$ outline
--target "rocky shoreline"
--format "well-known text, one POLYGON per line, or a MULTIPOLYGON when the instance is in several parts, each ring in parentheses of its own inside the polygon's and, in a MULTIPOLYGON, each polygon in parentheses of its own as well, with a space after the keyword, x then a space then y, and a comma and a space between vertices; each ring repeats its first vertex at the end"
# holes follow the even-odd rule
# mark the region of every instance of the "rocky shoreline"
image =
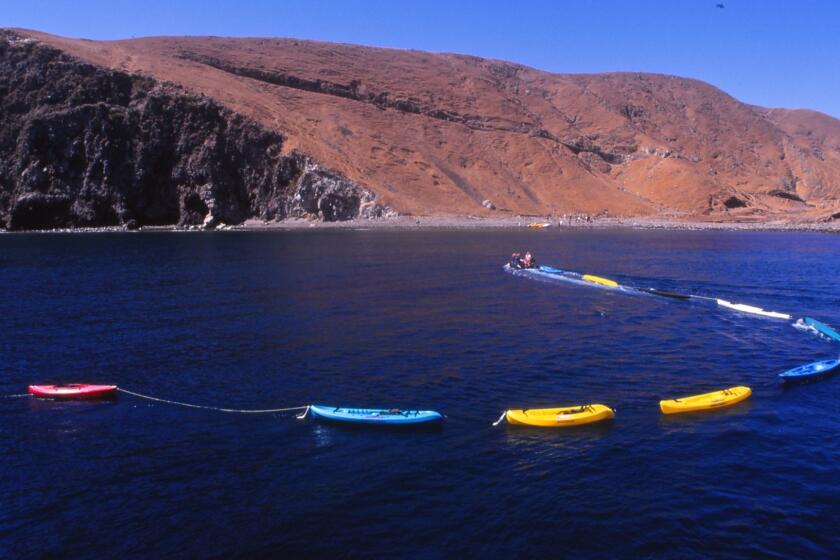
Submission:
POLYGON ((193 233, 313 230, 379 230, 383 231, 433 229, 444 230, 521 229, 535 230, 570 229, 630 229, 688 231, 775 231, 840 233, 840 221, 796 223, 782 222, 719 222, 679 221, 644 218, 594 218, 589 221, 567 221, 526 216, 496 217, 491 218, 471 216, 395 216, 391 217, 367 218, 328 222, 304 218, 290 218, 274 221, 251 219, 237 225, 221 224, 215 227, 164 225, 147 226, 130 229, 122 226, 43 229, 16 232, 0 229, 0 234, 53 233, 176 232, 193 233), (548 223, 547 228, 529 228, 531 223, 548 223))

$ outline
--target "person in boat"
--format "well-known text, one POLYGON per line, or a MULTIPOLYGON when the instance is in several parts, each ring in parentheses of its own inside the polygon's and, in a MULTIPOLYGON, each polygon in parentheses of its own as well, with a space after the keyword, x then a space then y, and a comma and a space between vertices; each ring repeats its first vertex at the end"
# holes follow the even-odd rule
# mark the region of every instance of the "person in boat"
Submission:
POLYGON ((510 264, 512 268, 521 269, 534 268, 538 267, 537 266, 536 260, 530 252, 526 252, 524 256, 519 253, 512 253, 510 264))
POLYGON ((522 260, 522 264, 523 268, 536 268, 537 266, 536 260, 530 252, 526 252, 522 260))

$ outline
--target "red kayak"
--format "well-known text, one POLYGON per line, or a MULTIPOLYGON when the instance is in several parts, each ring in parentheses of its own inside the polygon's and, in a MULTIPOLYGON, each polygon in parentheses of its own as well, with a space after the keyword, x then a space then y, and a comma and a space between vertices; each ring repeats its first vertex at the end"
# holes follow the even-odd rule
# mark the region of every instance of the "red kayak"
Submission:
POLYGON ((62 385, 31 385, 27 388, 29 393, 37 397, 44 397, 56 399, 91 399, 112 397, 116 395, 117 389, 116 385, 65 384, 64 384, 62 385))

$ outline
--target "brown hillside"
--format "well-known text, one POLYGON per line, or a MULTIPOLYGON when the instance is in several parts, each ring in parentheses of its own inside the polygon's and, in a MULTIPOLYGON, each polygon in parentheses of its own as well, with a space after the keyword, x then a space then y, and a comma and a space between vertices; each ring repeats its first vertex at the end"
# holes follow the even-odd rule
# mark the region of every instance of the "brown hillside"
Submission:
POLYGON ((510 63, 467 56, 383 49, 287 39, 180 38, 172 37, 103 42, 64 38, 31 31, 20 32, 87 62, 174 83, 209 97, 285 137, 284 151, 297 150, 375 192, 381 201, 399 212, 413 214, 484 214, 483 200, 490 200, 499 211, 528 214, 583 212, 592 214, 677 216, 701 219, 822 219, 840 210, 840 121, 812 111, 770 110, 744 104, 710 85, 690 79, 638 73, 587 75, 552 74, 510 63))

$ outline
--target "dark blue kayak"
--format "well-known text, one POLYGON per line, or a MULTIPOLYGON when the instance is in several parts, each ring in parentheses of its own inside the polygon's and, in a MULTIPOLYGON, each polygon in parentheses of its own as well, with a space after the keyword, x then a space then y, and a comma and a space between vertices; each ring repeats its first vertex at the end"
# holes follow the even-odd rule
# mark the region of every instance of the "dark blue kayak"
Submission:
POLYGON ((638 288, 638 290, 649 294, 673 299, 684 300, 689 300, 691 297, 691 295, 668 291, 655 288, 638 288))
POLYGON ((805 317, 804 322, 818 331, 823 334, 835 340, 840 341, 840 333, 825 324, 810 317, 805 317))
POLYGON ((833 359, 815 362, 792 369, 780 374, 779 377, 786 381, 801 381, 819 378, 840 370, 840 359, 833 359))
POLYGON ((443 415, 436 411, 420 410, 351 408, 317 405, 310 405, 309 412, 315 418, 336 422, 359 424, 401 426, 436 423, 442 421, 443 415))

